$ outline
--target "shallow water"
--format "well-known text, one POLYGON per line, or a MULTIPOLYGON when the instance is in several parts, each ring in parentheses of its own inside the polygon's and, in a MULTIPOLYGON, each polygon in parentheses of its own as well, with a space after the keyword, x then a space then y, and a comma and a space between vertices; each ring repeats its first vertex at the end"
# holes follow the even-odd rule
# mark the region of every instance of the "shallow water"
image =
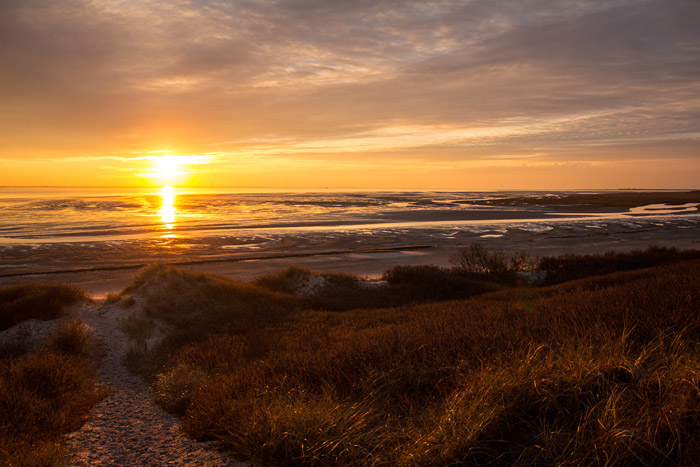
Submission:
POLYGON ((488 206, 484 201, 507 197, 559 196, 572 193, 502 192, 310 192, 240 192, 218 189, 20 188, 0 187, 0 275, 99 266, 125 266, 156 261, 183 262, 215 260, 237 257, 255 257, 417 247, 454 247, 475 241, 522 243, 537 239, 555 242, 564 238, 588 238, 601 235, 654 232, 657 237, 680 235, 689 238, 698 230, 700 217, 694 205, 674 206, 654 205, 624 209, 585 210, 573 213, 551 206, 488 206))

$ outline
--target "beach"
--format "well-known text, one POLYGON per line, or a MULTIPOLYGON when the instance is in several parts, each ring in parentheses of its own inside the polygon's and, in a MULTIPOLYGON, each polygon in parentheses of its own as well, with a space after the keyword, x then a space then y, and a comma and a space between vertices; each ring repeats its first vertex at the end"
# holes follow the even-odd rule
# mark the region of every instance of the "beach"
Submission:
POLYGON ((597 253, 643 249, 652 245, 690 249, 700 248, 698 192, 563 192, 559 193, 513 192, 466 193, 458 192, 403 192, 261 193, 175 192, 155 190, 138 192, 45 190, 1 193, 0 210, 6 221, 0 228, 0 285, 34 282, 63 282, 79 286, 96 299, 123 289, 143 266, 160 262, 192 270, 214 273, 245 281, 292 264, 320 271, 346 272, 374 279, 393 266, 430 264, 445 267, 459 250, 475 243, 511 252, 524 251, 536 256, 597 253))

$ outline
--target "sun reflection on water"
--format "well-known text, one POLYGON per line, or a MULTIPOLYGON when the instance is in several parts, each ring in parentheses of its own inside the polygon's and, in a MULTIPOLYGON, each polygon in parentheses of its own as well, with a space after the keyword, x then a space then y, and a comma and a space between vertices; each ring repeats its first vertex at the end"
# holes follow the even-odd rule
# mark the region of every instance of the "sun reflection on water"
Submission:
MULTIPOLYGON (((161 192, 162 204, 159 213, 164 227, 170 231, 174 228, 176 215, 175 202, 175 192, 173 187, 168 186, 162 187, 161 192)), ((175 233, 169 233, 163 236, 166 237, 175 237, 175 233)))

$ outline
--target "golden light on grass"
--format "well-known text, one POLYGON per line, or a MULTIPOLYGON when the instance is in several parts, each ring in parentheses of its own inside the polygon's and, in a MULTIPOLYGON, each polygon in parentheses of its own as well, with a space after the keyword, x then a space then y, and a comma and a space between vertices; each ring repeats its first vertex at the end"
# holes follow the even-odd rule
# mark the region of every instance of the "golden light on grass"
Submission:
POLYGON ((502 465, 558 464, 597 465, 604 459, 608 465, 695 465, 700 439, 697 428, 698 328, 700 290, 696 285, 700 267, 698 252, 659 248, 613 255, 549 257, 539 267, 550 287, 522 286, 500 274, 512 264, 509 258, 476 249, 464 252, 478 264, 454 269, 404 265, 385 272, 387 287, 363 287, 359 278, 295 268, 258 277, 251 284, 159 264, 143 270, 124 292, 142 297, 144 306, 123 325, 135 344, 145 341, 155 318, 166 324, 164 340, 150 351, 131 351, 129 364, 149 375, 157 404, 182 417, 183 430, 196 439, 206 436, 220 440, 233 456, 265 464, 440 466, 497 464, 502 465), (320 287, 300 293, 300 287, 312 274, 325 280, 320 287), (469 284, 492 291, 455 301, 469 284), (157 278, 160 288, 148 287, 157 278))

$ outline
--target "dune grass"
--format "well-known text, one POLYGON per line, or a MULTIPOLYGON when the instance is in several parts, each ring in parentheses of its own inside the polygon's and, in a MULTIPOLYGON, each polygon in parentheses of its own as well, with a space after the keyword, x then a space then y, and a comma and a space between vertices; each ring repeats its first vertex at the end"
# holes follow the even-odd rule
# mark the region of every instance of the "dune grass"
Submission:
POLYGON ((203 335, 207 333, 214 327, 231 332, 264 326, 283 319, 298 306, 293 296, 270 291, 257 286, 207 274, 184 271, 170 266, 157 265, 145 269, 135 278, 134 282, 125 292, 130 293, 135 290, 139 290, 145 298, 144 315, 154 320, 158 320, 173 329, 186 329, 192 339, 197 338, 197 331, 202 331, 203 335))
POLYGON ((349 274, 339 273, 316 273, 309 269, 291 265, 282 271, 262 275, 253 280, 254 284, 272 291, 295 295, 301 308, 306 308, 325 311, 345 311, 363 308, 386 308, 431 301, 464 298, 501 288, 501 281, 489 274, 474 274, 458 269, 424 265, 419 266, 396 266, 386 271, 380 278, 387 284, 365 281, 349 274))
POLYGON ((79 428, 84 422, 90 409, 104 396, 104 390, 99 387, 91 357, 90 333, 80 321, 74 320, 61 323, 45 346, 28 354, 10 357, 0 357, 0 445, 0 466, 59 466, 65 464, 67 451, 64 441, 64 435, 79 428))
POLYGON ((44 320, 52 320, 64 316, 70 306, 89 299, 85 293, 76 287, 64 284, 47 284, 32 283, 20 285, 0 287, 0 331, 7 329, 25 320, 31 319, 44 320))
MULTIPOLYGON (((150 354, 149 378, 159 404, 182 417, 184 431, 198 439, 219 439, 238 457, 279 465, 667 465, 692 464, 700 453, 700 306, 700 260, 679 260, 674 263, 646 269, 590 277, 549 287, 506 287, 467 299, 414 304, 382 309, 356 309, 342 313, 309 307, 302 297, 218 278, 168 269, 150 269, 132 290, 147 290, 145 306, 150 316, 177 315, 167 336, 150 354), (252 321, 245 317, 267 308, 267 319, 252 321), (152 280, 167 284, 158 290, 147 285, 152 280), (187 315, 207 322, 193 326, 187 315)), ((416 281, 430 276, 440 285, 446 270, 393 270, 400 283, 430 290, 416 281)), ((258 281, 271 288, 274 280, 258 281)), ((444 290, 427 295, 441 297, 444 290)), ((292 275, 284 272, 276 280, 292 275)))
POLYGON ((164 265, 154 265, 143 270, 137 275, 131 285, 120 294, 121 299, 131 300, 137 291, 142 300, 142 307, 139 313, 127 313, 122 321, 121 328, 134 341, 126 357, 126 365, 134 371, 150 378, 153 362, 162 356, 151 358, 152 351, 145 341, 154 334, 163 335, 165 342, 160 346, 175 349, 192 342, 204 340, 213 332, 217 333, 242 334, 287 320, 294 311, 299 309, 299 300, 292 295, 275 292, 252 284, 244 283, 212 275, 187 271, 164 265))

